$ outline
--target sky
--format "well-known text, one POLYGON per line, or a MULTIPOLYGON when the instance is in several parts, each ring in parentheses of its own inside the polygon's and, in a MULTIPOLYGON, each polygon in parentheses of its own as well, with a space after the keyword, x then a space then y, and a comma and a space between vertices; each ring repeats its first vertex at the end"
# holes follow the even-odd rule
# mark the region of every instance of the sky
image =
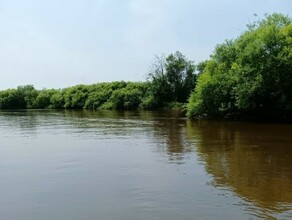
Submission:
POLYGON ((247 24, 264 17, 265 13, 282 13, 292 17, 292 0, 286 0, 130 0, 19 0, 0 0, 0 89, 14 88, 20 85, 33 84, 37 89, 50 88, 62 88, 74 85, 123 80, 128 81, 144 81, 155 56, 165 55, 179 51, 196 63, 208 59, 216 45, 238 36, 245 30, 247 24))

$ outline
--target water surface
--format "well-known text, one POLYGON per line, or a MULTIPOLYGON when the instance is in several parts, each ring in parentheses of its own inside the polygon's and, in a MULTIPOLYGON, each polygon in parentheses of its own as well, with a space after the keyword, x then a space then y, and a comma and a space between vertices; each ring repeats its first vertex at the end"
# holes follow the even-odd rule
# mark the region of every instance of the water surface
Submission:
POLYGON ((176 112, 165 112, 65 111, 0 111, 0 215, 2 220, 66 220, 117 219, 121 220, 152 219, 166 220, 193 219, 292 219, 292 126, 288 125, 235 122, 201 121, 188 120, 176 112))

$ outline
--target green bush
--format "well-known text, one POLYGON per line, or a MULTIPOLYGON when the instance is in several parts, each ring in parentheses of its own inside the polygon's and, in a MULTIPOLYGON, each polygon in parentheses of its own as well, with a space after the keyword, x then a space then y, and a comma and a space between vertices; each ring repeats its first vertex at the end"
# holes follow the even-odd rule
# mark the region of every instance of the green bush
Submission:
POLYGON ((22 109, 26 108, 26 103, 23 94, 21 94, 19 90, 15 89, 8 89, 0 92, 0 108, 3 109, 22 109))

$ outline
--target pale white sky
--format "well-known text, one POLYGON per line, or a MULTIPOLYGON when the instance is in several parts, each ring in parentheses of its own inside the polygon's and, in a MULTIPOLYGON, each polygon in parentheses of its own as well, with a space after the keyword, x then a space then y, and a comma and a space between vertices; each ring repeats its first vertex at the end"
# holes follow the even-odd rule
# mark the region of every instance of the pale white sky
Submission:
POLYGON ((0 89, 15 87, 19 85, 33 84, 37 89, 48 88, 61 88, 77 84, 90 84, 105 81, 127 80, 136 81, 143 81, 150 65, 155 55, 172 53, 179 50, 190 59, 198 62, 208 58, 216 45, 228 38, 235 38, 244 30, 246 24, 259 18, 263 18, 265 13, 277 12, 292 16, 292 0, 286 0, 81 0, 0 0, 0 89), (253 16, 256 12, 258 17, 253 16))

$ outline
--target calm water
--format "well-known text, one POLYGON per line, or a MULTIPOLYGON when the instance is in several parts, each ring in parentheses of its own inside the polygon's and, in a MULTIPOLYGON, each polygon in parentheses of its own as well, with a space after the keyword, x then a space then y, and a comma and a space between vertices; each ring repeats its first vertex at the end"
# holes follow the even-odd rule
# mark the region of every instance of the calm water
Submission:
POLYGON ((148 219, 171 220, 184 219, 292 219, 292 125, 261 124, 238 122, 190 121, 173 112, 124 112, 102 111, 98 112, 54 111, 1 111, 0 116, 0 220, 79 220, 108 219, 127 220, 148 219))

